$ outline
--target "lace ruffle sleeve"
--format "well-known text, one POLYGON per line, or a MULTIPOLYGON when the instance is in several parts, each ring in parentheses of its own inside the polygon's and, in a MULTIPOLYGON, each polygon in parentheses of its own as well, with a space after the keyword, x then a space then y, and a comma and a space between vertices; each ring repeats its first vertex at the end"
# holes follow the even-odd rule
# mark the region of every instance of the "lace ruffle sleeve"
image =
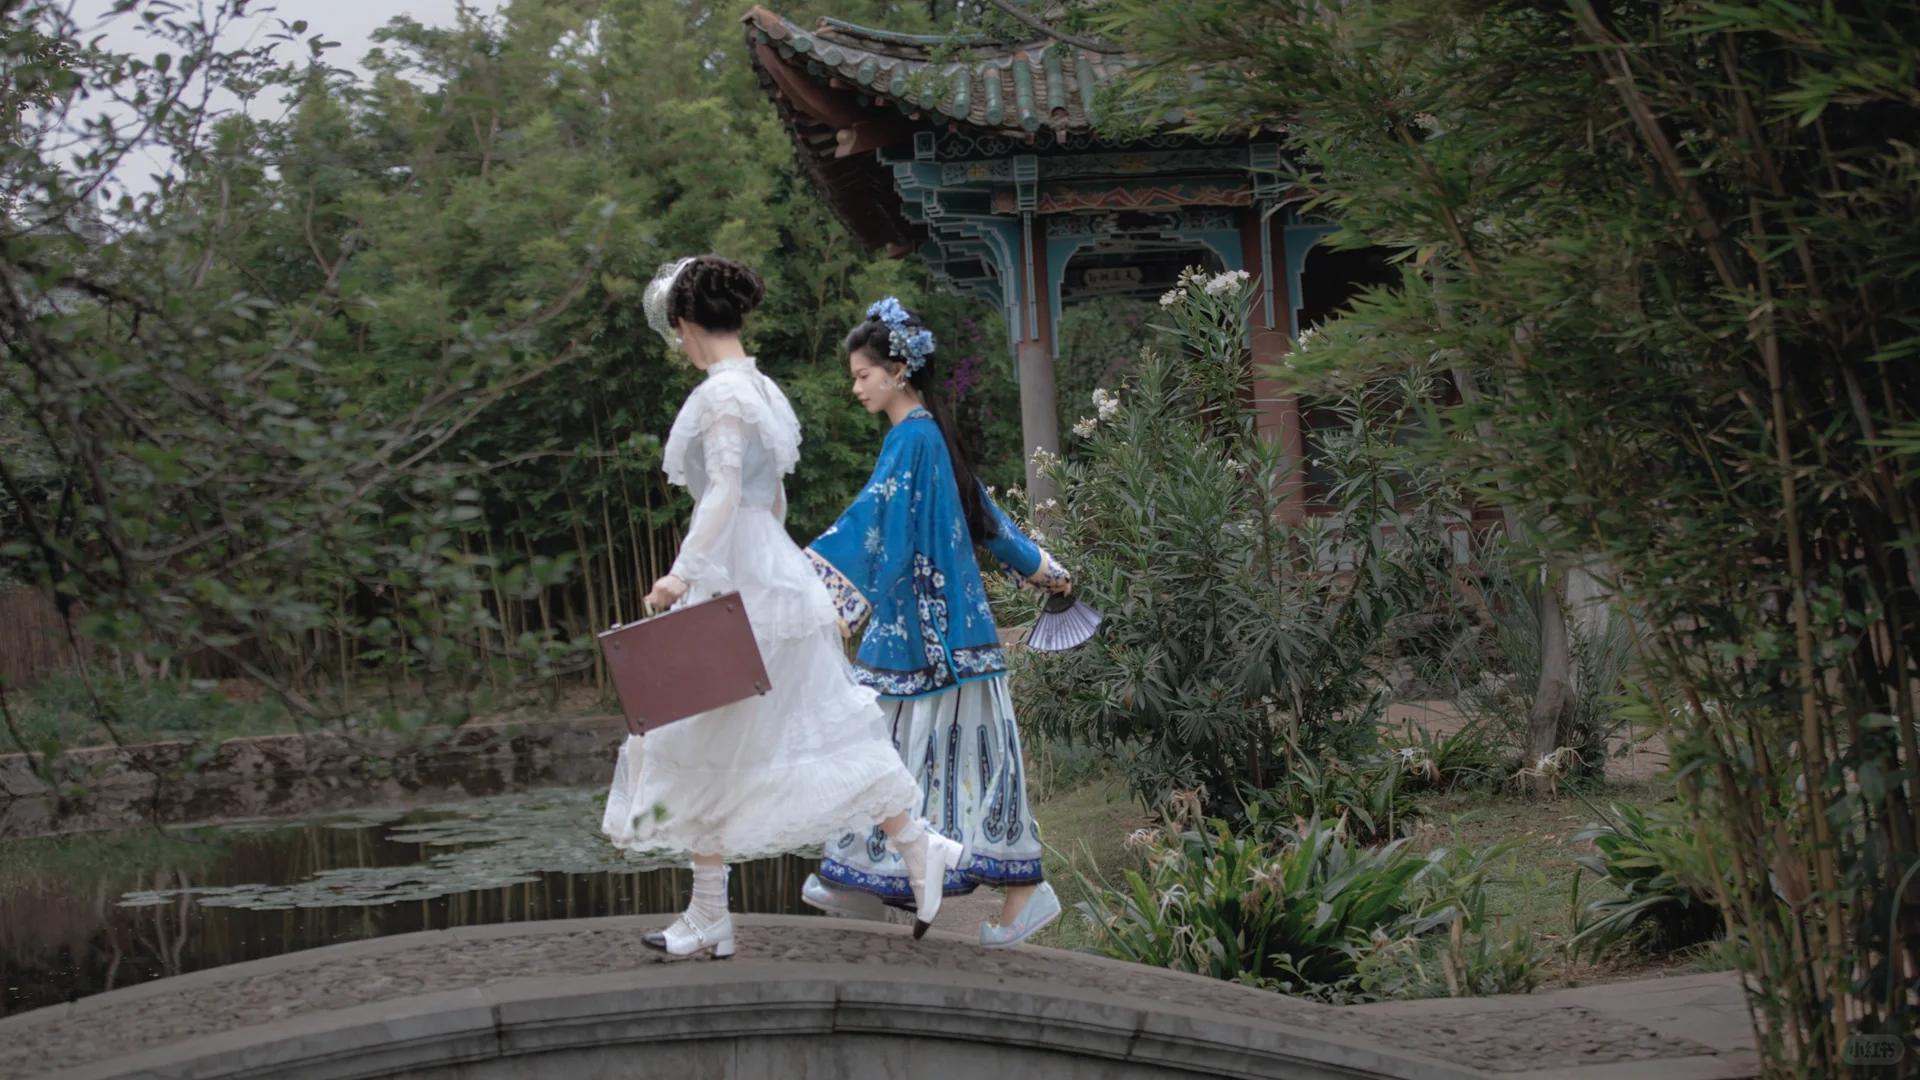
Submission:
POLYGON ((771 380, 753 370, 717 373, 694 390, 676 418, 664 449, 662 465, 670 483, 686 486, 690 452, 697 441, 704 441, 726 419, 738 432, 736 448, 744 449, 746 439, 758 438, 772 458, 779 475, 789 474, 798 463, 802 430, 788 399, 771 380))
POLYGON ((720 558, 720 549, 739 507, 742 490, 742 467, 746 434, 744 422, 735 416, 721 415, 699 436, 707 482, 695 506, 690 526, 670 573, 691 584, 699 584, 701 591, 723 591, 728 587, 726 567, 720 558))

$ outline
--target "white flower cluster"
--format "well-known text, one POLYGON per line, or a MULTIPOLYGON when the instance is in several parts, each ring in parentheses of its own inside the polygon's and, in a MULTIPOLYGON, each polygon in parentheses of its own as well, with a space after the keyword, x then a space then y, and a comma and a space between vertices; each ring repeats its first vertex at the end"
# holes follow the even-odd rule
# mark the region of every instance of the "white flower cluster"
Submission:
POLYGON ((1094 389, 1092 399, 1097 415, 1093 417, 1083 417, 1073 427, 1074 434, 1082 438, 1091 437, 1097 429, 1100 422, 1108 421, 1118 414, 1121 404, 1118 394, 1104 389, 1094 389))
POLYGON ((1203 287, 1210 295, 1221 296, 1238 288, 1250 280, 1251 275, 1245 270, 1233 270, 1221 274, 1205 282, 1203 287))
POLYGON ((1198 267, 1190 267, 1181 273, 1178 286, 1162 295, 1159 302, 1163 308, 1171 307, 1187 299, 1190 290, 1203 290, 1209 295, 1218 297, 1229 294, 1251 280, 1251 274, 1244 270, 1232 270, 1213 276, 1198 267))

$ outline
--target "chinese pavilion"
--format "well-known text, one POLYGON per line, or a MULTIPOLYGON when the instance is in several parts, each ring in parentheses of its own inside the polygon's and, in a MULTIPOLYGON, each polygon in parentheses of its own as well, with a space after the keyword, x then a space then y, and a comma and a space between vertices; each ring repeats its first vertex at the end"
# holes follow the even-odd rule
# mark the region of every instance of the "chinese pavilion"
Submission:
MULTIPOLYGON (((864 29, 829 17, 810 30, 758 5, 743 17, 750 56, 808 171, 838 217, 867 248, 921 256, 941 286, 992 303, 1003 313, 1017 363, 1025 449, 1058 452, 1054 367, 1057 328, 1064 307, 1097 296, 1158 297, 1188 265, 1249 272, 1257 282, 1251 349, 1256 371, 1282 356, 1305 319, 1316 319, 1345 301, 1353 277, 1336 253, 1316 252, 1322 265, 1309 272, 1308 253, 1334 226, 1295 221, 1277 139, 1201 139, 1164 128, 1129 141, 1112 141, 1096 133, 1099 87, 1131 62, 1126 57, 1080 50, 1047 38, 1020 46, 864 29)), ((1305 457, 1299 398, 1258 377, 1253 388, 1264 430, 1285 441, 1291 461, 1305 457)), ((1038 498, 1051 493, 1028 462, 1029 490, 1038 498)), ((1292 495, 1304 496, 1304 475, 1295 471, 1292 495)))

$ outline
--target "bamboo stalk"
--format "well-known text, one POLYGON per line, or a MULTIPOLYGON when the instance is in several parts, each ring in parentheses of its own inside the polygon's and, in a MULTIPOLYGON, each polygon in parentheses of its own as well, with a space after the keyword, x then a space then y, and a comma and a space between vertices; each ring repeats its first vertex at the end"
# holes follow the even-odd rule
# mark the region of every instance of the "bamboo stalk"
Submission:
MULTIPOLYGON (((543 586, 536 593, 536 600, 541 619, 541 627, 543 631, 551 631, 553 624, 550 608, 549 590, 543 586)), ((529 561, 529 571, 531 574, 536 555, 531 536, 523 532, 522 538, 529 561)))
POLYGON ((632 555, 636 604, 636 614, 642 614, 638 610, 638 602, 649 590, 651 580, 642 569, 641 548, 639 543, 634 520, 635 514, 630 486, 624 468, 617 468, 626 512, 626 521, 632 555))
MULTIPOLYGON (((1801 752, 1805 760, 1806 814, 1814 845, 1813 858, 1825 916, 1826 956, 1837 958, 1845 953, 1846 941, 1838 899, 1838 886, 1824 786, 1827 760, 1815 680, 1815 657, 1805 557, 1783 371, 1775 319, 1770 270, 1764 257, 1756 257, 1760 310, 1759 344, 1770 392, 1774 450, 1792 589, 1792 617, 1800 670, 1801 752)), ((1839 1062, 1848 1029, 1846 981, 1837 964, 1829 962, 1825 974, 1832 992, 1830 1047, 1833 1061, 1839 1062)), ((1756 236, 1765 236, 1757 198, 1751 201, 1756 236)))
MULTIPOLYGON (((492 594, 502 637, 502 658, 505 668, 507 680, 510 685, 514 675, 513 652, 515 638, 512 634, 511 620, 506 601, 499 587, 500 564, 495 553, 491 527, 483 527, 482 534, 490 567, 490 590, 492 594)), ((489 663, 490 672, 494 665, 489 663)), ((499 684, 495 681, 496 691, 499 684)))
POLYGON ((353 686, 354 672, 349 654, 347 596, 344 577, 337 582, 336 595, 338 635, 337 640, 340 665, 340 681, 342 711, 350 711, 353 706, 353 686))
MULTIPOLYGON (((592 556, 587 542, 583 523, 569 491, 565 496, 574 528, 576 547, 582 561, 582 578, 585 594, 587 632, 590 636, 599 629, 601 624, 597 602, 592 556)), ((595 649, 593 665, 596 691, 604 692, 605 686, 604 660, 599 651, 595 649)))
MULTIPOLYGON (((603 536, 607 545, 604 566, 609 599, 608 605, 614 624, 625 623, 617 578, 617 550, 610 518, 610 503, 603 459, 597 455, 596 463, 601 479, 601 491, 600 496, 603 536)), ((601 449, 598 422, 594 419, 594 432, 596 451, 601 449)), ((601 628, 596 624, 596 632, 601 628)))

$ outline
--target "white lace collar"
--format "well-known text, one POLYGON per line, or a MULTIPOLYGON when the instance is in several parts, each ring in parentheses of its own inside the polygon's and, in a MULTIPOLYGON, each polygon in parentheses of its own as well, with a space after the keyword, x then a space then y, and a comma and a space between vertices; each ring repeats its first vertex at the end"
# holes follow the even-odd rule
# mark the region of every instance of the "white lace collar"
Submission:
POLYGON ((750 356, 742 356, 725 359, 712 364, 706 370, 708 377, 734 371, 752 372, 757 370, 755 357, 750 356))
POLYGON ((775 383, 759 373, 753 357, 733 357, 706 368, 708 377, 690 393, 674 421, 664 447, 662 465, 670 483, 684 486, 687 481, 687 462, 695 443, 720 416, 739 417, 755 433, 771 457, 779 476, 789 474, 797 463, 803 433, 789 401, 775 383), (730 373, 741 373, 750 377, 738 379, 720 377, 730 373))

